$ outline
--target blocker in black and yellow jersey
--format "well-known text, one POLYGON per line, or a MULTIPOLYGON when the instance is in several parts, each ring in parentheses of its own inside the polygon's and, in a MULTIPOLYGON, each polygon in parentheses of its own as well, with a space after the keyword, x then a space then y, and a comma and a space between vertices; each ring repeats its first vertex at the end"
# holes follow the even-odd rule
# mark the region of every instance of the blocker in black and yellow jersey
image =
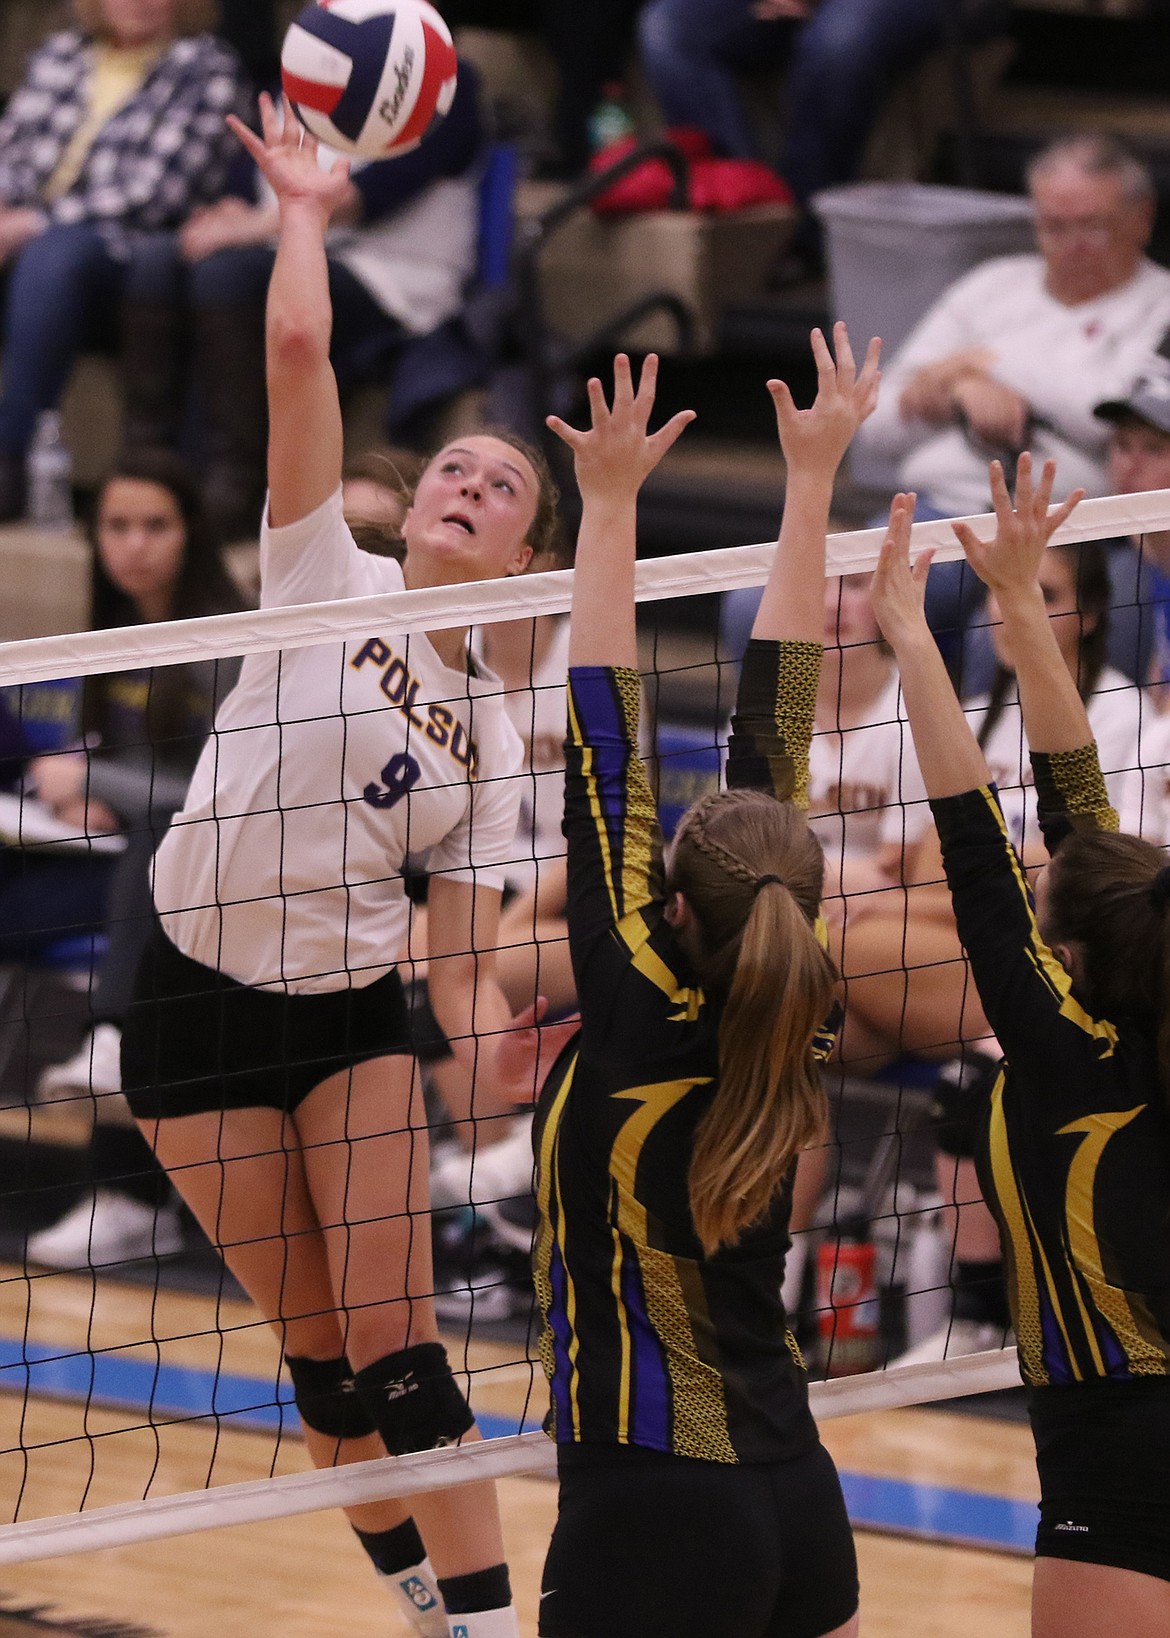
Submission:
POLYGON ((856 1633, 857 1568, 840 1486, 809 1410, 805 1370, 781 1301, 794 1160, 824 1129, 820 1063, 831 1048, 834 971, 817 933, 824 860, 803 812, 821 649, 825 534, 834 471, 876 392, 876 348, 858 377, 842 327, 835 366, 823 338, 815 336, 820 383, 816 406, 800 416, 780 383, 771 383, 790 477, 780 542, 742 670, 724 792, 706 796, 684 814, 668 860, 639 749, 633 573, 637 487, 682 427, 681 417, 649 437, 655 361, 649 359, 636 394, 626 359, 616 360, 613 409, 591 382, 592 428, 585 434, 554 424, 574 450, 583 506, 571 625, 565 823, 568 852, 568 930, 582 1024, 543 1087, 535 1127, 539 1213, 535 1272, 560 1484, 558 1519, 545 1569, 539 1630, 548 1638, 846 1638, 856 1633))
POLYGON ((874 586, 875 611, 898 660, 907 712, 938 829, 959 931, 987 1018, 1005 1057, 985 1110, 977 1156, 983 1192, 999 1223, 1008 1288, 1036 1444, 1042 1501, 1033 1596, 1033 1638, 1170 1638, 1170 1233, 1170 873, 1160 848, 1117 832, 1083 703, 1053 635, 1037 577, 1044 547, 1077 500, 1048 513, 1054 466, 1034 489, 1029 456, 1020 459, 1014 506, 997 462, 991 471, 998 529, 991 543, 956 525, 969 560, 993 593, 1014 656, 1042 826, 1051 857, 1030 892, 980 751, 949 684, 921 610, 925 574, 908 568, 911 497, 898 497, 874 586))

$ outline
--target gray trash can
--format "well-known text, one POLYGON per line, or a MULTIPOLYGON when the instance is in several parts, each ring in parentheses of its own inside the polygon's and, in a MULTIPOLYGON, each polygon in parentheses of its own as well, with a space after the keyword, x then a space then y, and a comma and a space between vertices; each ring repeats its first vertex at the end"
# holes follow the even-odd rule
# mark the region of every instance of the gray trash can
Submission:
MULTIPOLYGON (((846 321, 856 344, 880 334, 887 360, 943 291, 974 266, 993 257, 1034 250, 1033 210, 1027 198, 937 185, 872 182, 840 186, 818 193, 811 202, 825 229, 832 313, 846 321)), ((881 488, 896 487, 896 472, 887 464, 861 451, 850 463, 855 481, 881 488)))

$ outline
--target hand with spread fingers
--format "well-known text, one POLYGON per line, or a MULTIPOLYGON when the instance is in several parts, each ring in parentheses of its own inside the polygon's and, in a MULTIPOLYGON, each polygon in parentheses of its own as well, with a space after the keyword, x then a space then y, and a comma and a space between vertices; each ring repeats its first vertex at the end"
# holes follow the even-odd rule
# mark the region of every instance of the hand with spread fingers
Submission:
POLYGON ((592 421, 589 430, 574 429, 557 416, 549 416, 547 425, 573 452, 578 485, 584 501, 597 494, 613 498, 636 495, 643 482, 695 417, 693 410, 680 411, 655 434, 647 432, 656 394, 658 360, 655 354, 646 355, 636 391, 629 358, 621 353, 614 360, 614 383, 612 407, 607 401, 602 383, 596 376, 587 383, 592 421))
POLYGON ((807 410, 798 410, 786 383, 774 378, 767 383, 775 408, 780 444, 791 473, 835 473, 859 426, 876 407, 880 377, 879 364, 881 344, 877 338, 871 339, 861 371, 857 369, 845 323, 836 323, 833 336, 836 360, 819 328, 812 331, 811 342, 817 369, 818 389, 814 404, 807 410))
POLYGON ((1085 491, 1078 489, 1056 508, 1050 506, 1056 466, 1051 459, 1044 464, 1038 485, 1033 479, 1033 463, 1030 453, 1023 453, 1018 461, 1015 500, 1011 498, 1001 462, 991 462, 989 473, 997 528, 991 541, 981 541, 969 524, 955 523, 954 531, 973 570, 1001 603, 1013 593, 1035 593, 1041 557, 1053 535, 1063 525, 1083 497, 1085 491))
POLYGON ((282 208, 290 203, 301 202, 317 206, 327 221, 349 196, 349 162, 338 158, 327 171, 319 164, 317 139, 300 125, 287 101, 278 110, 272 98, 265 93, 259 99, 263 138, 259 137, 234 116, 228 115, 228 124, 252 157, 277 196, 282 208))
POLYGON ((888 530, 873 577, 871 594, 873 609, 883 635, 895 652, 908 640, 924 636, 932 642, 924 610, 925 589, 933 552, 925 549, 912 563, 910 552, 911 530, 916 499, 914 494, 901 493, 895 496, 891 508, 888 530))

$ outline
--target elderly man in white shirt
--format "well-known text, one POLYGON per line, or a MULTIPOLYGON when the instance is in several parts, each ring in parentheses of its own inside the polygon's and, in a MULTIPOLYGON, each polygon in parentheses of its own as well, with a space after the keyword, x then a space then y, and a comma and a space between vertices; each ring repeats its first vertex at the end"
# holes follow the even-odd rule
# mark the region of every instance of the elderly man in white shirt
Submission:
MULTIPOLYGON (((1150 172, 1111 137, 1085 136, 1061 140, 1040 152, 1029 167, 1028 184, 1035 211, 1038 254, 995 258, 975 268, 952 286, 912 331, 885 372, 881 403, 857 438, 866 449, 897 464, 899 487, 918 493, 918 518, 960 516, 989 510, 988 460, 999 456, 1010 474, 1022 449, 1057 461, 1055 499, 1081 486, 1092 496, 1111 492, 1106 460, 1109 429, 1093 412, 1101 401, 1123 398, 1170 325, 1170 272, 1145 257, 1156 201, 1150 172)), ((963 562, 935 566, 926 600, 929 623, 956 675, 961 664, 962 633, 983 600, 983 588, 963 562)))
POLYGON ((964 276, 945 293, 906 340, 885 373, 882 402, 858 438, 866 447, 898 462, 900 486, 915 490, 938 514, 956 516, 989 507, 987 461, 994 454, 1012 460, 1026 446, 1038 457, 1057 459, 1057 495, 1082 485, 1089 494, 1107 494, 1106 449, 1109 429, 1092 413, 1100 401, 1123 396, 1170 324, 1170 272, 1146 258, 1155 202, 1153 183, 1145 167, 1112 138, 1086 136, 1060 141, 1038 154, 1028 171, 1029 190, 1035 207, 1038 254, 991 259, 964 276))

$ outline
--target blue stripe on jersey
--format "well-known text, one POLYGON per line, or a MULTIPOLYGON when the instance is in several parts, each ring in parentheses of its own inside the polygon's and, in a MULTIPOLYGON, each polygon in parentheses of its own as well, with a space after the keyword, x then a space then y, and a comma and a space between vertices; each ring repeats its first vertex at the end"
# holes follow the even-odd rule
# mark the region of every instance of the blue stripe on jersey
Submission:
POLYGON ((630 1431, 633 1443, 665 1451, 672 1449, 671 1410, 672 1397, 666 1352, 649 1318, 641 1269, 635 1250, 627 1238, 623 1235, 621 1292, 631 1344, 632 1375, 630 1431))
POLYGON ((553 1337, 555 1368, 550 1384, 551 1395, 554 1403, 557 1438, 568 1438, 568 1432, 575 1429, 570 1383, 574 1368, 570 1355, 573 1332, 567 1316, 568 1296, 568 1277, 559 1243, 554 1236, 549 1259, 549 1278, 553 1294, 553 1301, 546 1320, 553 1337))
MULTIPOLYGON (((572 685, 582 743, 591 748, 596 792, 612 847, 622 840, 627 794, 625 775, 630 748, 626 739, 626 726, 612 672, 608 669, 574 670, 572 685)), ((614 882, 620 879, 617 866, 611 866, 614 882)))
POLYGON ((1051 1383, 1055 1385, 1069 1385, 1081 1379, 1071 1363, 1062 1329, 1047 1291, 1041 1288, 1038 1293, 1040 1319, 1043 1338, 1043 1355, 1051 1383))

